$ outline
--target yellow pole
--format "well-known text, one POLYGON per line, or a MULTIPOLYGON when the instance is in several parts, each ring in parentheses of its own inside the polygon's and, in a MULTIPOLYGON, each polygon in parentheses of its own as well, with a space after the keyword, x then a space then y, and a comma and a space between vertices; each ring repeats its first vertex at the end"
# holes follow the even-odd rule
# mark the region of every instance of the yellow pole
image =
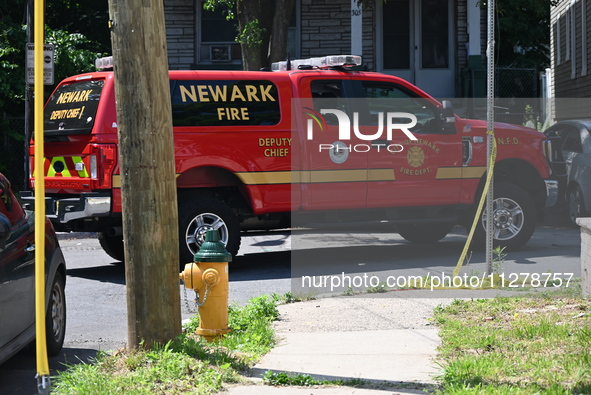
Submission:
POLYGON ((43 132, 44 90, 43 69, 44 63, 44 0, 34 0, 34 7, 34 137, 35 143, 34 147, 35 189, 35 276, 36 322, 36 357, 38 388, 39 393, 49 393, 49 372, 46 341, 45 309, 45 201, 44 174, 44 136, 43 132))

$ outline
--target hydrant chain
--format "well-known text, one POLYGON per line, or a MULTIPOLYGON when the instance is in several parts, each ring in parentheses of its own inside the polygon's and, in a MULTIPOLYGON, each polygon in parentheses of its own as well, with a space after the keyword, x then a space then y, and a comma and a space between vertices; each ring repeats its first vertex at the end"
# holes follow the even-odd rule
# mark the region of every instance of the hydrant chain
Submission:
POLYGON ((207 283, 205 292, 204 293, 203 300, 200 304, 199 300, 200 296, 198 291, 199 290, 195 289, 196 297, 196 303, 199 307, 203 306, 206 302, 209 291, 212 288, 213 284, 214 283, 207 283))

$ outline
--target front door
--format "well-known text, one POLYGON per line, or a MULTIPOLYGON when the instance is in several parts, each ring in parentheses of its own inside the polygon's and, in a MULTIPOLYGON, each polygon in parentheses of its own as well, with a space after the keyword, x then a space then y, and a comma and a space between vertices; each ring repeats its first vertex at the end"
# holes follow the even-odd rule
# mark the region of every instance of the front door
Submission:
POLYGON ((454 97, 455 91, 453 48, 453 2, 449 0, 389 0, 378 5, 382 12, 378 12, 378 48, 377 65, 379 70, 385 73, 398 76, 416 85, 433 96, 439 98, 445 98, 454 97))

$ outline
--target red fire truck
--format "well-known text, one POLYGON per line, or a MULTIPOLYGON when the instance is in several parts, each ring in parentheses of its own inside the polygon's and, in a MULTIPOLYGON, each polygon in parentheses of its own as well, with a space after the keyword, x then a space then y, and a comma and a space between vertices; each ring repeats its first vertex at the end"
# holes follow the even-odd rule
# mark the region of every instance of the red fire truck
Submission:
MULTIPOLYGON (((273 71, 169 71, 170 81, 178 195, 180 250, 181 263, 192 261, 208 229, 218 229, 229 253, 238 254, 242 230, 264 227, 268 229, 287 227, 295 217, 299 226, 323 222, 387 221, 393 224, 393 229, 409 241, 427 243, 442 239, 455 225, 470 225, 483 188, 487 162, 486 122, 457 117, 448 101, 439 102, 407 81, 393 76, 370 72, 352 71, 348 66, 360 64, 360 57, 340 55, 273 64, 273 71)), ((113 71, 102 71, 72 76, 59 83, 45 107, 45 184, 48 214, 58 231, 97 232, 104 250, 116 260, 123 260, 122 212, 117 126, 113 71)), ((497 244, 517 249, 531 238, 539 212, 555 202, 557 183, 552 180, 543 145, 544 135, 530 128, 507 124, 494 125, 498 151, 494 175, 494 237, 497 244)), ((32 209, 34 196, 24 196, 24 205, 32 209)), ((476 232, 476 239, 485 237, 482 225, 476 232)))

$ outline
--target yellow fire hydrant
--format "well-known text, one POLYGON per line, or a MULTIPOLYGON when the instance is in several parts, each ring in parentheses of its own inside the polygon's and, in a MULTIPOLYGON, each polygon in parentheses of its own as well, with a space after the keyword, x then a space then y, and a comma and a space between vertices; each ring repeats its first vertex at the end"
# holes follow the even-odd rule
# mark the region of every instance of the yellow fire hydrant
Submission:
POLYGON ((196 332, 210 342, 224 335, 230 331, 228 324, 228 302, 229 294, 228 263, 232 258, 231 254, 226 250, 217 230, 207 230, 205 240, 200 249, 195 255, 194 262, 186 264, 184 271, 180 273, 180 279, 184 281, 185 287, 196 291, 197 297, 198 312, 200 317, 200 325, 196 332))

